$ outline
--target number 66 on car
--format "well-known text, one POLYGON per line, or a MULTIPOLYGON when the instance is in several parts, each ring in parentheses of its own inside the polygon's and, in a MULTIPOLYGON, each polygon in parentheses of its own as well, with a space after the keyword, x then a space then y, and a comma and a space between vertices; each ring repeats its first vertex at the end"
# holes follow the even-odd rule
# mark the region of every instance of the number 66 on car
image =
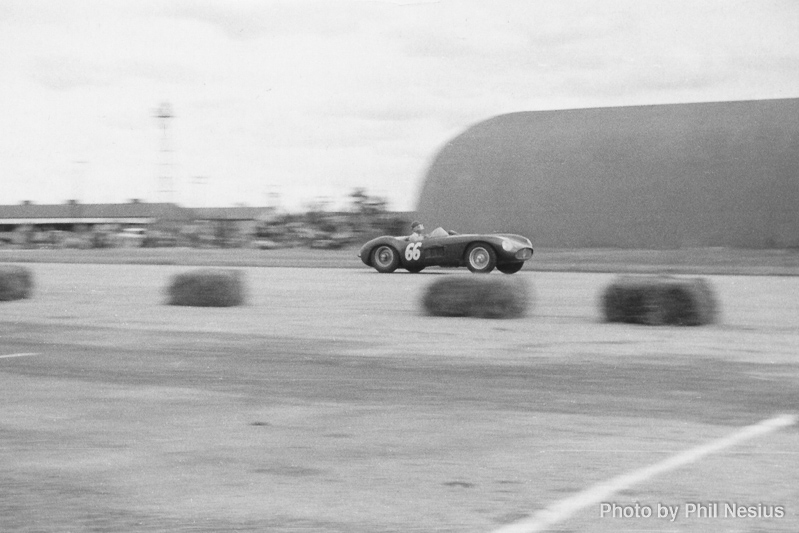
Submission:
POLYGON ((422 243, 420 242, 409 243, 405 250, 405 258, 406 262, 420 261, 421 256, 421 252, 420 248, 422 243))
POLYGON ((419 272, 428 266, 453 267, 465 266, 473 273, 489 273, 495 268, 501 272, 511 274, 519 271, 527 260, 533 256, 532 242, 523 236, 511 234, 462 234, 437 228, 422 241, 410 242, 408 237, 383 236, 369 241, 362 246, 358 254, 363 263, 374 268, 380 273, 390 273, 401 267, 412 273, 419 272))

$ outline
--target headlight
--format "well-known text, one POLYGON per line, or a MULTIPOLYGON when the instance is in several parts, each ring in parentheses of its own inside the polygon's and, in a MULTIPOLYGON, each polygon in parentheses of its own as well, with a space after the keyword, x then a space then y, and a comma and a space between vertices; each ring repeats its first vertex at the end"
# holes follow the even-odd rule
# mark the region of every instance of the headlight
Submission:
POLYGON ((503 240, 502 242, 502 246, 503 250, 510 252, 514 247, 513 244, 509 241, 507 240, 503 240))
POLYGON ((523 260, 527 260, 531 258, 532 256, 532 250, 528 248, 524 248, 515 254, 516 259, 523 260))

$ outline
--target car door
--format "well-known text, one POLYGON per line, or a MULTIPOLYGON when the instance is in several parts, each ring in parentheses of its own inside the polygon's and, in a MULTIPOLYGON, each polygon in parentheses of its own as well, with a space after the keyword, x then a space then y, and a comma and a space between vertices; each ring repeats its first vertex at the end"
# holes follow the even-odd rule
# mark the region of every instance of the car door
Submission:
POLYGON ((441 238, 425 238, 424 240, 413 242, 408 242, 401 250, 401 263, 404 268, 415 269, 415 268, 438 265, 445 259, 445 250, 441 238))
POLYGON ((421 252, 423 261, 426 266, 442 264, 446 262, 447 250, 447 237, 428 237, 422 241, 421 252))

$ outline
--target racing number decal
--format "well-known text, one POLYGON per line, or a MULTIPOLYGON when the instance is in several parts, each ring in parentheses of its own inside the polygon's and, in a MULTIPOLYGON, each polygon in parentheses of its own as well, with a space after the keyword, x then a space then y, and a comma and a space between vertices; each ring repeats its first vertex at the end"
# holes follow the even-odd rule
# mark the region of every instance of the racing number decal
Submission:
POLYGON ((405 251, 405 257, 406 261, 416 261, 420 259, 421 255, 420 247, 422 243, 417 241, 416 243, 412 243, 408 245, 405 251))

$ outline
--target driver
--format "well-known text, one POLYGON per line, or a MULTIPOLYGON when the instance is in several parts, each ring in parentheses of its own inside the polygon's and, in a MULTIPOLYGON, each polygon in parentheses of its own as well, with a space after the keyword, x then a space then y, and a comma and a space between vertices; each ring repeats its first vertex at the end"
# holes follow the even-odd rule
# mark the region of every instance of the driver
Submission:
POLYGON ((425 239, 426 235, 422 233, 424 231, 424 227, 422 223, 418 221, 414 221, 411 225, 413 233, 408 237, 408 242, 417 242, 421 241, 425 239))

